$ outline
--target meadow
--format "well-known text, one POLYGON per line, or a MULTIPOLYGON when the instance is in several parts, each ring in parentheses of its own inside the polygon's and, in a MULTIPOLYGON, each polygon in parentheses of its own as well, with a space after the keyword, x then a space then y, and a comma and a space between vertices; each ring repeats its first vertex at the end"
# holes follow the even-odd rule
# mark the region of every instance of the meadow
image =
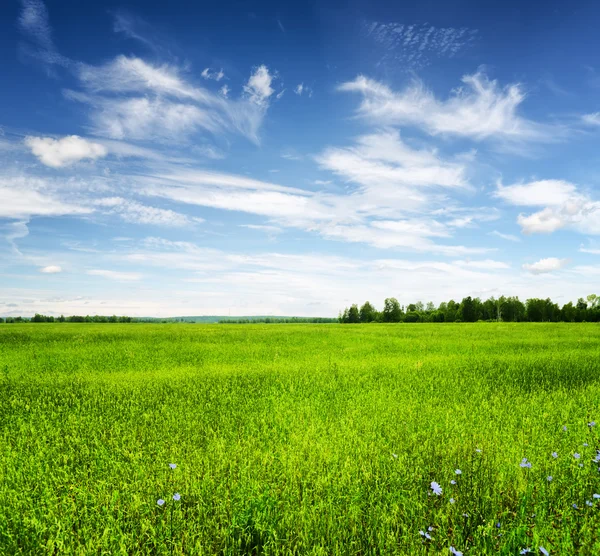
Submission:
POLYGON ((0 325, 0 554, 307 554, 316 555, 435 554, 565 554, 600 554, 600 440, 600 325, 480 323, 476 324, 266 325, 26 324, 0 325))

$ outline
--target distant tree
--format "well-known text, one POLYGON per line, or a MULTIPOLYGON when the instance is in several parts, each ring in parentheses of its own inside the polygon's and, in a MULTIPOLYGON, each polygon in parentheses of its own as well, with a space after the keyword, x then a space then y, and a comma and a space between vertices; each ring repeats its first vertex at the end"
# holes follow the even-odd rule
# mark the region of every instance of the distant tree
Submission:
POLYGON ((425 310, 430 313, 436 310, 434 303, 430 301, 430 302, 427 303, 426 308, 425 310))
POLYGON ((594 309, 598 306, 600 302, 600 298, 595 294, 591 294, 587 296, 587 301, 590 309, 594 309))
POLYGON ((498 313, 497 302, 493 297, 486 300, 482 303, 482 320, 498 320, 498 313))
POLYGON ((348 308, 345 308, 343 312, 339 314, 339 322, 342 323, 348 323, 349 321, 349 312, 348 308))
POLYGON ((459 312, 460 308, 459 304, 453 300, 450 300, 447 304, 447 310, 445 316, 445 322, 456 322, 456 320, 460 318, 459 312))
POLYGON ((561 320, 568 322, 575 322, 577 319, 577 309, 571 301, 563 306, 561 313, 561 320))
POLYGON ((386 298, 384 304, 384 308, 382 313, 383 321, 386 322, 400 322, 402 319, 402 311, 399 303, 396 298, 386 298))
POLYGON ((420 322, 421 318, 420 317, 420 313, 416 311, 408 311, 404 317, 404 322, 409 323, 413 323, 420 322))
POLYGON ((477 318, 475 305, 473 299, 469 296, 462 300, 460 307, 460 314, 462 322, 476 322, 477 318))
POLYGON ((356 304, 353 304, 348 311, 348 323, 359 323, 360 321, 360 317, 359 310, 356 304))
POLYGON ((373 305, 367 301, 360 307, 359 314, 360 322, 366 323, 376 321, 377 312, 373 305))
POLYGON ((430 321, 435 323, 439 323, 444 322, 445 316, 444 312, 440 311, 441 310, 436 310, 431 313, 431 317, 430 321))

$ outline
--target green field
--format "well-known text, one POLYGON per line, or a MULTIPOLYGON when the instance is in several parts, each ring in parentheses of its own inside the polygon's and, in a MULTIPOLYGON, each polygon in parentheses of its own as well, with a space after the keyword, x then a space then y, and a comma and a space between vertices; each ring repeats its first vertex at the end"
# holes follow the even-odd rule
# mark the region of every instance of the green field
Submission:
POLYGON ((538 555, 542 546, 551 554, 600 554, 600 483, 599 463, 593 461, 600 446, 600 326, 596 324, 480 324, 434 325, 118 325, 52 324, 0 325, 0 554, 449 554, 450 545, 467 555, 514 554, 527 547, 538 555), (431 490, 433 480, 442 487, 440 496, 431 490), (520 467, 525 457, 532 467, 520 467))

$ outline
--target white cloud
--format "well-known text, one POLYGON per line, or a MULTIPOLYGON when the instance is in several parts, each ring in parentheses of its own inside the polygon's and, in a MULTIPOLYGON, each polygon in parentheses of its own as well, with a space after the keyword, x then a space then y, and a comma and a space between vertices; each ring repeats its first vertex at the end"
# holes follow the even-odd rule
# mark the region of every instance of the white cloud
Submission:
MULTIPOLYGON (((457 224, 454 211, 450 223, 440 222, 426 215, 419 214, 402 218, 403 214, 417 209, 429 211, 434 199, 426 193, 423 202, 407 199, 406 192, 414 194, 414 184, 418 172, 409 179, 405 188, 391 181, 382 185, 375 178, 369 185, 345 195, 308 191, 250 179, 246 177, 202 171, 189 172, 177 172, 145 179, 146 185, 140 188, 144 194, 167 198, 173 201, 269 217, 271 225, 299 228, 329 239, 365 243, 382 248, 399 248, 410 251, 442 253, 449 256, 486 252, 490 249, 436 244, 430 237, 452 237, 452 226, 457 224)), ((437 160, 431 154, 405 149, 400 145, 401 158, 415 164, 437 160)), ((390 158, 399 155, 393 150, 378 149, 381 145, 365 140, 365 144, 380 156, 390 158)), ((430 188, 429 178, 421 178, 421 187, 430 188)))
POLYGON ((218 70, 219 71, 215 70, 214 71, 209 68, 205 68, 201 73, 201 75, 204 79, 209 80, 219 81, 225 77, 225 75, 222 69, 218 70))
POLYGON ((538 206, 546 208, 529 215, 519 214, 517 221, 525 234, 539 233, 551 233, 563 228, 570 228, 582 233, 593 234, 600 234, 600 202, 592 199, 586 194, 580 192, 577 186, 569 182, 558 180, 543 180, 533 182, 508 186, 497 185, 497 190, 494 195, 515 206, 538 206))
POLYGON ((359 137, 354 146, 342 148, 329 148, 315 158, 321 167, 358 186, 353 199, 360 202, 357 208, 369 214, 380 216, 396 215, 400 212, 428 209, 432 206, 442 190, 468 188, 465 164, 442 160, 435 151, 415 150, 402 141, 398 133, 389 131, 359 137))
MULTIPOLYGON (((171 210, 158 208, 145 205, 136 201, 125 199, 121 197, 112 197, 95 200, 95 204, 100 207, 106 208, 111 212, 117 214, 124 220, 129 223, 161 226, 170 227, 184 227, 191 224, 191 220, 185 215, 171 210)), ((202 219, 193 219, 197 222, 202 221, 202 219)))
POLYGON ((600 126, 600 112, 596 112, 594 113, 586 114, 582 116, 582 120, 585 124, 593 126, 600 126))
POLYGON ((155 65, 136 57, 117 56, 114 60, 100 66, 77 64, 77 74, 87 93, 70 90, 65 92, 67 98, 87 104, 92 108, 91 115, 95 134, 118 139, 130 139, 185 142, 192 134, 202 131, 215 135, 226 133, 238 133, 257 143, 259 130, 269 104, 272 77, 265 66, 258 67, 246 87, 246 96, 239 99, 229 99, 229 89, 225 84, 218 93, 188 82, 184 77, 182 69, 169 64, 155 65))
POLYGON ((297 86, 294 90, 294 92, 298 95, 302 95, 303 89, 304 91, 304 87, 303 83, 301 83, 297 85, 297 86))
POLYGON ((552 209, 547 208, 527 216, 520 214, 517 219, 518 224, 521 226, 523 233, 527 234, 540 233, 552 233, 562 228, 566 225, 566 221, 552 209))
POLYGON ((385 125, 412 125, 421 127, 433 135, 444 134, 461 136, 479 140, 494 138, 509 140, 532 140, 549 141, 557 138, 558 129, 549 134, 550 127, 526 119, 518 115, 517 110, 526 97, 519 83, 500 88, 495 80, 489 80, 483 72, 467 75, 462 78, 465 88, 458 89, 446 100, 440 100, 419 81, 415 81, 401 92, 396 92, 384 84, 363 76, 358 76, 354 81, 343 83, 338 89, 343 91, 362 93, 363 99, 359 109, 359 114, 369 120, 385 125))
POLYGON ((78 76, 85 88, 94 93, 103 92, 129 93, 136 92, 152 92, 171 96, 182 99, 192 99, 196 101, 210 103, 214 101, 213 95, 208 91, 199 87, 193 87, 184 81, 177 67, 165 64, 158 66, 150 64, 139 58, 120 55, 113 60, 101 66, 92 66, 81 63, 78 67, 78 76))
POLYGON ((523 269, 533 274, 541 274, 553 272, 561 269, 568 264, 568 259, 561 259, 550 257, 552 258, 548 258, 542 259, 532 264, 524 264, 523 269))
POLYGON ((561 180, 540 180, 527 183, 504 186, 500 183, 497 184, 497 189, 494 196, 516 206, 561 206, 574 196, 577 190, 576 186, 568 182, 561 180))
POLYGON ((591 247, 587 248, 582 245, 579 250, 580 252, 589 254, 600 255, 600 248, 593 248, 591 247))
POLYGON ((125 272, 109 270, 97 269, 87 271, 87 274, 93 276, 97 276, 105 278, 112 280, 124 282, 135 281, 141 280, 142 276, 140 273, 132 272, 125 272))
POLYGON ((266 65, 261 65, 254 70, 244 88, 245 93, 247 94, 250 101, 261 107, 268 107, 269 99, 274 92, 274 90, 271 85, 274 79, 274 76, 270 74, 269 70, 266 65))
POLYGON ((21 177, 8 178, 0 176, 0 217, 4 218, 21 219, 28 218, 32 216, 54 216, 79 215, 91 213, 92 209, 66 201, 61 200, 49 191, 49 181, 37 178, 21 177))
POLYGON ((60 266, 56 265, 51 265, 40 268, 40 272, 43 273, 49 274, 53 274, 62 272, 62 268, 60 266))
POLYGON ((508 234, 502 233, 496 230, 489 232, 489 235, 493 235, 505 240, 515 242, 520 242, 521 240, 519 237, 511 234, 508 234))
POLYGON ((95 160, 106 156, 108 152, 105 146, 101 144, 87 140, 76 135, 71 135, 58 140, 50 137, 35 137, 29 136, 25 138, 25 144, 30 148, 32 153, 44 164, 54 168, 58 168, 71 165, 85 159, 95 160))
POLYGON ((95 125, 94 133, 115 139, 149 140, 160 141, 182 141, 199 129, 215 134, 224 127, 224 123, 219 114, 211 110, 205 110, 195 105, 168 101, 159 98, 151 99, 143 97, 117 100, 101 101, 97 111, 93 113, 92 118, 95 125))

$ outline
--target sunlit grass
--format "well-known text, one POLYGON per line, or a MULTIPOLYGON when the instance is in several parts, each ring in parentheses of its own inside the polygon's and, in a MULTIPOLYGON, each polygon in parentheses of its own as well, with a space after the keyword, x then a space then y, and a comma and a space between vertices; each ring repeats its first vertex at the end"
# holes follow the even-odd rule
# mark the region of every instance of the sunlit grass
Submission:
POLYGON ((596 420, 600 421, 600 326, 591 324, 333 325, 29 325, 0 325, 0 554, 401 554, 450 553, 450 547, 465 554, 516 554, 528 547, 538 555, 542 546, 551 554, 600 554, 600 462, 594 462, 600 443, 596 420))

